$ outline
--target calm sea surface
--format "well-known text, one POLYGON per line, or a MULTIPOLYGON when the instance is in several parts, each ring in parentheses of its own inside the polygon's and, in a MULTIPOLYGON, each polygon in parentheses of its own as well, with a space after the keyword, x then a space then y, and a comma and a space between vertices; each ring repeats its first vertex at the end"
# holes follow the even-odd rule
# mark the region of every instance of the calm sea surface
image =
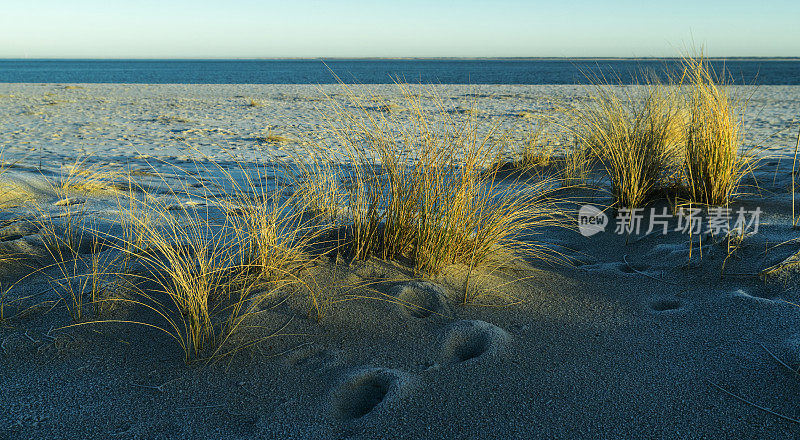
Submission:
MULTIPOLYGON (((47 83, 129 83, 270 84, 323 84, 338 83, 337 76, 345 83, 377 84, 394 82, 397 77, 404 82, 454 84, 566 84, 587 83, 587 77, 603 76, 614 83, 632 84, 642 77, 642 72, 654 72, 661 74, 679 67, 680 62, 673 59, 577 59, 503 59, 487 60, 417 59, 299 60, 39 60, 8 59, 0 61, 0 82, 47 83)), ((800 85, 800 59, 730 59, 713 61, 712 65, 718 74, 723 72, 728 79, 740 84, 779 85, 800 85)))

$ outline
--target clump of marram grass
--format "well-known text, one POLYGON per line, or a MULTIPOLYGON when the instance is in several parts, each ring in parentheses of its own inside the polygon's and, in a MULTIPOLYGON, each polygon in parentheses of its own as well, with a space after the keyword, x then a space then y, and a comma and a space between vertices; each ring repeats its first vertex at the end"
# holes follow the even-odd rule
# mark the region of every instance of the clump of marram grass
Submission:
MULTIPOLYGON (((241 330, 259 331, 247 324, 247 320, 260 310, 260 303, 279 292, 308 292, 311 312, 319 316, 322 309, 315 291, 299 275, 313 260, 306 250, 319 232, 316 221, 306 215, 308 210, 296 201, 301 195, 286 197, 282 187, 270 186, 277 176, 266 176, 264 167, 254 164, 241 164, 233 171, 211 160, 204 168, 196 161, 197 170, 189 171, 174 166, 181 179, 177 187, 160 174, 167 191, 153 191, 129 180, 126 192, 116 191, 119 216, 116 227, 99 228, 92 225, 82 203, 59 205, 59 215, 50 215, 44 207, 37 205, 41 219, 39 225, 46 255, 52 263, 34 273, 44 272, 65 305, 74 323, 70 326, 111 322, 141 325, 163 331, 181 347, 186 360, 217 358, 272 337, 275 333, 243 341, 231 339, 241 330), (114 319, 99 316, 103 304, 144 308, 151 317, 139 321, 114 319), (95 310, 93 319, 86 310, 90 305, 95 310)), ((74 191, 85 187, 81 177, 70 174, 50 184, 60 197, 69 197, 74 191)), ((83 178, 91 179, 92 173, 83 173, 83 178)))
MULTIPOLYGON (((248 169, 241 167, 234 173, 212 162, 213 169, 199 174, 206 175, 216 172, 222 177, 206 179, 197 187, 172 188, 168 198, 141 190, 128 193, 129 200, 119 204, 126 231, 119 248, 131 261, 126 264, 138 266, 136 278, 152 287, 137 291, 138 299, 125 301, 142 306, 154 312, 161 322, 155 323, 137 323, 160 329, 172 337, 181 346, 187 360, 216 357, 241 348, 226 346, 232 336, 244 327, 247 319, 259 310, 258 306, 263 300, 281 290, 304 285, 298 274, 311 260, 303 251, 314 235, 305 229, 302 214, 290 208, 291 201, 282 199, 280 190, 266 186, 268 180, 258 168, 248 169), (196 204, 180 204, 179 194, 191 194, 205 202, 196 204)), ((317 299, 312 290, 312 309, 319 312, 317 299)))
POLYGON ((302 208, 308 210, 320 220, 328 223, 334 228, 338 225, 339 221, 349 216, 349 212, 342 202, 347 196, 341 185, 339 171, 333 163, 319 162, 304 163, 298 161, 298 167, 289 175, 296 190, 296 202, 302 204, 302 208))
POLYGON ((61 199, 58 203, 62 205, 69 205, 74 204, 77 200, 73 199, 73 195, 86 195, 103 191, 110 192, 114 192, 118 189, 117 182, 119 173, 101 164, 94 164, 90 163, 90 157, 86 157, 70 164, 62 166, 59 176, 54 181, 48 181, 53 192, 61 199))
POLYGON ((704 57, 700 56, 695 58, 685 58, 683 82, 688 89, 688 106, 689 119, 686 129, 682 171, 690 198, 693 202, 711 205, 722 205, 728 202, 735 193, 742 178, 752 163, 751 155, 740 152, 742 119, 745 103, 733 97, 723 78, 718 78, 704 57))
MULTIPOLYGON (((347 197, 343 199, 349 214, 348 231, 345 246, 353 258, 363 260, 371 257, 406 262, 422 274, 432 276, 441 272, 446 266, 457 263, 472 267, 500 264, 492 259, 498 249, 505 248, 526 256, 548 258, 552 256, 545 247, 519 239, 519 234, 535 232, 540 227, 560 224, 561 213, 550 198, 551 182, 504 182, 490 165, 499 153, 496 127, 481 127, 475 115, 449 111, 440 100, 435 100, 435 111, 428 111, 406 85, 398 85, 409 111, 401 115, 370 112, 359 104, 363 99, 350 98, 351 106, 345 107, 331 100, 331 112, 322 115, 327 121, 328 135, 338 143, 347 163, 339 172, 339 179, 348 183, 347 197)), ((331 151, 321 148, 319 153, 324 156, 331 151)))
MULTIPOLYGON (((306 215, 313 207, 322 203, 305 195, 301 190, 290 193, 284 186, 270 186, 267 182, 277 176, 268 176, 264 168, 256 164, 245 164, 238 162, 237 175, 220 166, 216 167, 224 182, 221 186, 216 179, 211 179, 212 183, 226 188, 223 198, 218 195, 208 198, 212 203, 224 207, 233 227, 239 247, 241 263, 261 281, 275 282, 289 278, 299 281, 293 274, 310 263, 310 256, 305 252, 319 235, 321 231, 315 214, 306 215)), ((291 173, 289 166, 281 171, 291 173)), ((315 297, 311 303, 316 303, 315 297)))
POLYGON ((212 302, 231 295, 232 286, 228 270, 234 264, 235 256, 234 243, 226 237, 225 228, 212 228, 212 222, 206 221, 204 213, 182 205, 178 212, 162 198, 145 193, 136 197, 129 205, 136 206, 135 210, 121 213, 126 217, 133 238, 132 242, 123 245, 127 254, 135 256, 135 262, 143 268, 141 277, 158 287, 142 293, 140 302, 161 316, 166 324, 153 324, 171 335, 181 346, 188 360, 197 357, 214 344, 215 329, 212 319, 213 309, 212 302), (143 211, 150 212, 149 216, 140 219, 136 214, 143 211))
POLYGON ((538 133, 532 135, 524 141, 519 157, 518 164, 524 168, 531 168, 547 166, 551 163, 554 151, 554 147, 547 137, 538 133))
POLYGON ((674 88, 663 85, 655 79, 647 84, 639 87, 636 91, 618 90, 607 84, 593 84, 589 101, 569 112, 570 127, 584 148, 599 159, 610 179, 614 198, 618 207, 637 208, 645 204, 651 196, 674 172, 672 168, 680 143, 675 131, 679 128, 678 119, 678 103, 674 88))

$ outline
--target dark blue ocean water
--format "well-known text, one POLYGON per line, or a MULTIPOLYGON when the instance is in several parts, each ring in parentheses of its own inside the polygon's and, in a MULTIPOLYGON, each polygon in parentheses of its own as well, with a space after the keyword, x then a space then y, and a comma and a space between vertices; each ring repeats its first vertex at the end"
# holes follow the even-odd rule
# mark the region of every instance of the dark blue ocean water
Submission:
MULTIPOLYGON (((296 60, 18 60, 0 60, 0 82, 51 83, 153 83, 250 84, 326 84, 338 82, 336 75, 345 83, 391 83, 397 78, 405 82, 455 84, 566 84, 587 83, 587 76, 595 77, 601 74, 611 81, 626 84, 636 83, 644 70, 661 74, 679 67, 680 61, 672 59, 615 59, 611 60, 529 59, 492 59, 488 60, 416 59, 296 60)), ((739 84, 780 85, 800 85, 800 59, 730 59, 713 61, 712 65, 716 72, 739 84)))

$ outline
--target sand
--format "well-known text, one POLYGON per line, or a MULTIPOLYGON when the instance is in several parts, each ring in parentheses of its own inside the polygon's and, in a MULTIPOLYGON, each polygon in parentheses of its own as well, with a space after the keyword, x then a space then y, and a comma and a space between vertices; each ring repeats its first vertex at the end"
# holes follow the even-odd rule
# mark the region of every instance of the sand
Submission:
MULTIPOLYGON (((739 92, 750 97, 745 144, 767 146, 761 169, 745 183, 759 182, 760 189, 742 197, 731 208, 762 209, 759 228, 721 268, 728 254, 725 242, 695 238, 689 259, 689 237, 678 232, 627 237, 608 231, 587 238, 572 229, 547 229, 543 240, 573 253, 575 265, 555 265, 534 261, 525 279, 507 285, 491 278, 476 282, 477 290, 497 288, 524 301, 504 308, 459 304, 458 267, 434 280, 418 281, 408 269, 391 262, 322 262, 311 271, 331 298, 346 294, 342 281, 384 280, 372 286, 387 296, 425 304, 425 311, 385 301, 343 301, 329 307, 320 321, 309 318, 306 304, 293 298, 264 305, 258 323, 281 334, 210 365, 185 362, 179 348, 159 331, 129 324, 96 324, 57 330, 71 321, 48 281, 33 276, 10 291, 10 299, 32 296, 25 305, 41 304, 0 325, 0 438, 353 438, 797 438, 800 426, 736 399, 718 387, 791 418, 800 418, 797 402, 800 378, 772 359, 765 347, 792 368, 800 368, 800 308, 795 274, 789 269, 765 280, 758 273, 799 251, 791 225, 791 159, 797 127, 790 125, 800 112, 800 86, 739 87, 739 92)), ((158 189, 171 185, 148 174, 201 154, 219 161, 267 157, 278 162, 304 153, 304 143, 326 142, 319 112, 326 93, 346 104, 338 86, 274 85, 65 85, 0 84, 0 139, 7 161, 19 161, 2 177, 13 191, 5 196, 9 203, 37 200, 49 216, 74 203, 98 219, 114 213, 111 191, 99 190, 67 203, 44 182, 77 158, 90 155, 90 162, 118 169, 158 189)), ((523 139, 532 122, 528 114, 552 110, 556 102, 580 101, 586 95, 573 86, 435 86, 432 90, 448 102, 455 114, 477 107, 476 117, 506 129, 516 141, 523 139)), ((0 231, 3 247, 35 253, 38 228, 18 220, 0 231)), ((363 86, 399 107, 377 102, 373 111, 404 112, 394 86, 363 86)), ((611 203, 605 192, 575 192, 597 206, 611 203)), ((21 206, 3 214, 6 220, 21 212, 21 206)))

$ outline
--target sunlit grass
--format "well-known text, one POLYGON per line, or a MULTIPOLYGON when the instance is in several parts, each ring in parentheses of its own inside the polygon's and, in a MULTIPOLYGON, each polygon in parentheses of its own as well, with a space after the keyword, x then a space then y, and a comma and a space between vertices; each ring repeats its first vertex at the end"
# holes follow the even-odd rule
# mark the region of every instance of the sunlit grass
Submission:
MULTIPOLYGON (((297 274, 312 260, 304 251, 313 234, 311 228, 305 228, 302 213, 293 209, 291 200, 281 200, 281 189, 268 186, 259 166, 248 168, 243 165, 233 173, 212 161, 204 174, 215 172, 218 177, 204 179, 202 185, 175 187, 172 182, 171 197, 150 193, 141 188, 131 191, 119 205, 124 233, 118 246, 139 287, 134 300, 120 300, 153 311, 157 322, 137 322, 168 333, 181 347, 187 359, 213 358, 239 348, 226 346, 226 342, 245 325, 245 321, 256 312, 261 301, 281 290, 290 290, 304 283, 297 274), (180 203, 189 193, 203 202, 194 204, 180 203)), ((313 291, 309 302, 317 304, 313 291)))
POLYGON ((611 181, 612 191, 617 207, 636 208, 643 206, 657 189, 661 187, 667 179, 675 173, 673 166, 680 150, 679 100, 676 94, 677 88, 661 84, 657 79, 651 78, 648 83, 635 89, 620 89, 608 84, 598 83, 590 86, 588 102, 569 111, 570 128, 584 148, 600 161, 611 181))
POLYGON ((559 224, 561 213, 549 197, 552 186, 551 181, 525 182, 504 182, 490 166, 500 152, 494 139, 499 138, 496 127, 481 127, 475 112, 451 112, 440 100, 436 100, 435 109, 428 111, 406 85, 397 85, 409 111, 404 116, 366 111, 359 103, 364 99, 352 99, 349 108, 332 101, 330 113, 324 115, 328 124, 328 134, 342 146, 347 165, 339 171, 339 179, 348 182, 349 188, 345 203, 350 216, 346 246, 353 258, 364 260, 370 257, 407 262, 421 274, 436 275, 446 266, 457 263, 472 267, 497 264, 492 258, 498 248, 508 248, 531 257, 546 258, 553 256, 545 248, 517 238, 523 233, 530 233, 542 227, 559 224))
POLYGON ((752 155, 740 151, 743 112, 745 107, 745 101, 733 97, 723 78, 717 76, 704 57, 684 58, 684 71, 683 82, 689 90, 688 105, 689 119, 686 131, 684 158, 682 170, 690 198, 693 202, 711 205, 722 205, 728 202, 736 192, 742 178, 749 170, 753 160, 752 155))

